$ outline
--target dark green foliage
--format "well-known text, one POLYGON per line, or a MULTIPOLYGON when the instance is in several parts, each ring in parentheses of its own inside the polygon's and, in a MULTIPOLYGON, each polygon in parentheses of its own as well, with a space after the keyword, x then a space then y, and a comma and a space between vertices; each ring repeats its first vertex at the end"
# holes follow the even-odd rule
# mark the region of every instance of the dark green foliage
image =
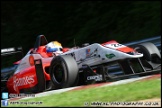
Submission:
POLYGON ((95 43, 93 42, 101 43, 109 40, 114 39, 122 43, 138 40, 154 36, 161 35, 161 6, 160 1, 119 1, 113 2, 107 1, 83 1, 85 2, 77 1, 17 1, 2 1, 1 4, 1 48, 16 46, 22 46, 25 52, 34 46, 34 43, 38 35, 43 34, 46 36, 48 41, 56 40, 62 43, 63 47, 72 47, 74 44, 74 38, 78 47, 83 43, 95 43))

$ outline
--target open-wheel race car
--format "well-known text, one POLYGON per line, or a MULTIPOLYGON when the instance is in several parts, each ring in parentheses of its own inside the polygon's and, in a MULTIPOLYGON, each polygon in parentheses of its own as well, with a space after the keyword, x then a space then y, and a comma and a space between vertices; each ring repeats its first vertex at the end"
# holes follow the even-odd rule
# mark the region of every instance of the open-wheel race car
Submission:
MULTIPOLYGON (((76 47, 70 48, 60 47, 56 48, 51 52, 47 50, 47 45, 48 43, 44 35, 39 35, 36 40, 36 42, 33 48, 29 50, 27 54, 22 58, 17 67, 7 80, 5 85, 6 89, 4 89, 10 93, 33 93, 45 91, 53 89, 59 89, 74 86, 88 84, 103 82, 110 81, 114 79, 123 78, 128 76, 137 75, 145 75, 157 73, 161 73, 161 55, 159 51, 156 46, 152 43, 148 42, 139 44, 132 48, 119 43, 114 40, 109 41, 101 44, 97 43, 91 44, 86 43, 81 47, 76 47), (114 74, 118 68, 122 69, 118 74, 114 74), (63 53, 57 53, 54 51, 59 51, 63 53)), ((57 42, 55 43, 60 46, 62 45, 57 42)))

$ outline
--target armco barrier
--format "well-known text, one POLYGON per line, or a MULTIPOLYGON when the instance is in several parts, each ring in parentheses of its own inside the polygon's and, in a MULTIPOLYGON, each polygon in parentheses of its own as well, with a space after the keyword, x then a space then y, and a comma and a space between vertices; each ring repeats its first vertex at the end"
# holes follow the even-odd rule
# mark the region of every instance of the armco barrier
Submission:
POLYGON ((131 47, 138 44, 146 42, 151 42, 157 46, 161 53, 161 36, 155 36, 150 38, 149 38, 137 41, 133 41, 128 43, 122 43, 127 46, 131 46, 131 47))

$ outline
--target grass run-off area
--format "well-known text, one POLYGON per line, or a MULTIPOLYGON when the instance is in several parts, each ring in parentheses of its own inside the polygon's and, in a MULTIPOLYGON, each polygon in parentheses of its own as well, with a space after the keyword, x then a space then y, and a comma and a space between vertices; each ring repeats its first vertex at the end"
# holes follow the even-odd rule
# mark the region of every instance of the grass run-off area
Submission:
POLYGON ((29 106, 40 107, 44 106, 51 107, 61 107, 68 106, 75 107, 79 106, 84 107, 86 103, 90 104, 93 102, 125 102, 141 100, 146 99, 157 98, 161 98, 161 79, 157 78, 159 79, 152 79, 141 81, 137 81, 130 83, 118 85, 103 87, 96 88, 92 88, 81 90, 77 90, 65 92, 59 94, 55 94, 47 96, 40 97, 29 99, 19 100, 15 100, 19 102, 19 103, 22 102, 26 103, 29 102, 43 102, 40 104, 17 104, 11 105, 9 101, 9 107, 20 107, 18 106, 25 107, 29 106))

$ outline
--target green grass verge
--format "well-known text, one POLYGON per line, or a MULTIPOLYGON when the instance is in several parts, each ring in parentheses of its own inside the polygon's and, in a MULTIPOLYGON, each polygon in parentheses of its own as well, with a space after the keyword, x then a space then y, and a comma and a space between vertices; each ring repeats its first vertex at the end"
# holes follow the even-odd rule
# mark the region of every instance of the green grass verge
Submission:
POLYGON ((26 106, 24 107, 31 106, 35 106, 40 107, 44 106, 51 107, 56 107, 73 106, 71 107, 80 106, 84 106, 84 103, 87 102, 91 103, 92 102, 96 102, 98 101, 103 102, 124 101, 133 101, 145 99, 156 98, 161 98, 161 80, 157 79, 149 79, 151 80, 142 81, 138 81, 126 84, 119 85, 106 87, 94 88, 87 89, 83 90, 79 90, 66 92, 59 94, 53 94, 53 95, 36 98, 31 99, 27 99, 19 101, 20 102, 42 102, 42 104, 27 105, 23 104, 19 105, 11 105, 9 102, 9 107, 13 107, 26 106))

